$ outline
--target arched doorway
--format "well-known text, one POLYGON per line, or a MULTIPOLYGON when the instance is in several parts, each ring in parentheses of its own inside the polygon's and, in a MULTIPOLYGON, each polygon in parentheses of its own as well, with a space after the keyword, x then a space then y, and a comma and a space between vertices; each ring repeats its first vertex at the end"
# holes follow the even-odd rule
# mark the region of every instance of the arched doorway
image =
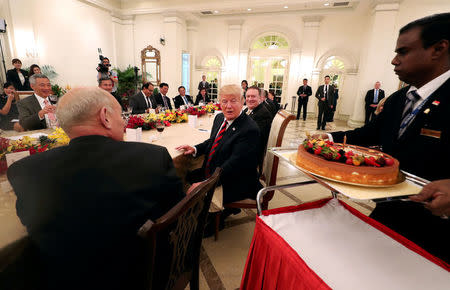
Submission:
POLYGON ((281 97, 287 93, 287 75, 288 71, 290 50, 289 49, 289 44, 285 37, 272 33, 268 33, 259 37, 252 43, 249 54, 248 65, 248 70, 249 74, 247 78, 250 86, 255 85, 266 90, 273 91, 276 96, 281 97))
POLYGON ((203 73, 206 77, 207 82, 211 83, 210 84, 210 89, 207 93, 210 95, 211 99, 215 100, 217 99, 218 91, 219 86, 220 88, 221 79, 222 63, 218 57, 214 56, 210 56, 205 58, 203 67, 204 67, 203 73))

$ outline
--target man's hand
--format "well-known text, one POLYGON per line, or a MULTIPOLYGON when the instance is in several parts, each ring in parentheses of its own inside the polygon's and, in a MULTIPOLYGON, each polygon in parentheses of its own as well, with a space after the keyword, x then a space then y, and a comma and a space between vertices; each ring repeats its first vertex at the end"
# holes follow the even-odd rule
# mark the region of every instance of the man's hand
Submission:
POLYGON ((330 108, 333 109, 333 105, 331 105, 330 108))
POLYGON ((311 134, 311 138, 316 139, 321 139, 325 140, 329 139, 329 138, 328 134, 313 134, 312 136, 311 134))
POLYGON ((179 151, 184 151, 184 155, 191 155, 195 153, 195 151, 194 147, 187 145, 182 145, 175 148, 175 149, 179 151))
POLYGON ((450 179, 444 179, 435 181, 434 181, 424 186, 422 190, 418 195, 410 196, 410 200, 417 202, 424 202, 426 208, 430 210, 434 215, 439 216, 450 216, 450 179))
POLYGON ((321 101, 325 101, 326 100, 324 96, 322 99, 321 97, 321 101))
POLYGON ((54 113, 56 108, 55 106, 51 105, 46 105, 43 109, 38 112, 38 114, 41 119, 44 118, 45 114, 50 113, 54 113))
POLYGON ((201 183, 202 182, 198 182, 193 184, 192 184, 188 190, 187 189, 186 195, 187 195, 191 194, 194 189, 198 187, 201 183))

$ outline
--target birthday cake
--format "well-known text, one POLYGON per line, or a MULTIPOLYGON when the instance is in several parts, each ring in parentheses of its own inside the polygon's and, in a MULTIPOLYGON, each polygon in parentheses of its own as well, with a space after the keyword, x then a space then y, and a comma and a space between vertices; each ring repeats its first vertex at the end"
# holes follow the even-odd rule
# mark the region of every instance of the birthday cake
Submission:
POLYGON ((296 161, 297 165, 306 170, 314 174, 337 181, 367 185, 392 185, 398 183, 399 167, 399 162, 391 156, 376 150, 358 146, 348 145, 317 139, 306 139, 303 143, 299 145, 296 161))

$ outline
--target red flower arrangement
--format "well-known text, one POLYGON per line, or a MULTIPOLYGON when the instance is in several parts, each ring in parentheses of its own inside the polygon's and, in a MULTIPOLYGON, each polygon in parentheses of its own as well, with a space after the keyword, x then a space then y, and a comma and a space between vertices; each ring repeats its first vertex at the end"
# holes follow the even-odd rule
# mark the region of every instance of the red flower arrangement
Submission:
POLYGON ((199 117, 206 114, 206 110, 205 107, 200 107, 198 108, 194 107, 190 107, 185 111, 189 114, 187 115, 195 115, 199 117))

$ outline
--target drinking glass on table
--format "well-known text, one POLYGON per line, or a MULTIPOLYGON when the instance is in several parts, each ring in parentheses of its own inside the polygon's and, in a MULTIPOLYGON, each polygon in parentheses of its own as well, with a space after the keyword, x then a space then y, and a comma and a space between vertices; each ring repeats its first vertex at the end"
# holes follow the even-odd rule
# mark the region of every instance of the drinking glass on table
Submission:
POLYGON ((161 140, 162 136, 162 132, 164 131, 165 125, 163 121, 159 121, 155 123, 157 124, 155 125, 157 130, 159 134, 158 140, 161 140))

